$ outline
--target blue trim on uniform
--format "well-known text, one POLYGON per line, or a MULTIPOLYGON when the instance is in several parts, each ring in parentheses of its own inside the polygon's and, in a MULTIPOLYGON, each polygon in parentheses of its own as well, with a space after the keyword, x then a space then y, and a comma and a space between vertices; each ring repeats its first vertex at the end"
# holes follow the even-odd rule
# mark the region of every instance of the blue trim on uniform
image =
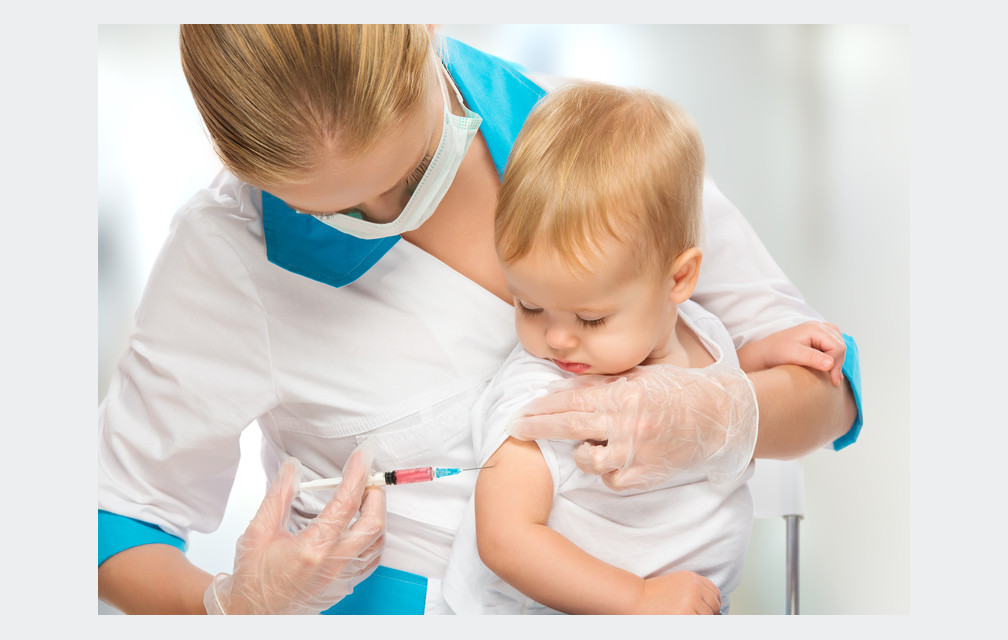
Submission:
POLYGON ((853 443, 857 440, 863 424, 862 402, 861 395, 861 380, 859 350, 855 340, 847 334, 843 334, 846 345, 845 359, 842 368, 842 372, 849 385, 855 400, 858 412, 855 421, 847 433, 834 441, 833 448, 838 451, 853 443))
MULTIPOLYGON (((262 195, 263 227, 268 260, 281 268, 332 286, 342 286, 363 274, 399 240, 399 236, 372 240, 363 240, 343 233, 308 215, 296 213, 281 200, 264 191, 262 195), (362 255, 361 244, 371 243, 370 251, 362 255)), ((515 139, 531 109, 545 92, 522 75, 516 66, 447 37, 444 44, 446 65, 469 108, 483 117, 480 129, 500 176, 502 172, 515 139)))
POLYGON ((493 159, 498 175, 503 176, 505 166, 515 140, 531 110, 546 92, 522 74, 519 66, 483 52, 453 39, 446 38, 444 62, 469 108, 484 118, 479 130, 493 159))
POLYGON ((165 532, 157 526, 152 524, 99 509, 98 514, 98 566, 113 555, 129 548, 146 544, 167 544, 185 552, 188 545, 180 538, 165 532))
POLYGON ((427 578, 414 574, 382 566, 379 566, 369 577, 357 585, 352 593, 330 608, 322 612, 323 615, 422 615, 425 611, 427 584, 427 578))

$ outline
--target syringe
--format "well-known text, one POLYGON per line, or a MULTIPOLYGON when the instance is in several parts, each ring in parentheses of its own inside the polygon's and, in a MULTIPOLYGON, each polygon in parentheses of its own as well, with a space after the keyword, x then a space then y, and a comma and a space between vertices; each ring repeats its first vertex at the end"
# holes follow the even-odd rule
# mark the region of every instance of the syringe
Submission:
MULTIPOLYGON (((371 473, 365 486, 379 486, 407 484, 432 481, 439 478, 455 475, 465 471, 477 470, 488 467, 469 468, 465 469, 453 468, 444 468, 423 467, 371 473)), ((333 477, 304 482, 299 484, 299 490, 329 489, 334 488, 343 482, 341 477, 333 477)))

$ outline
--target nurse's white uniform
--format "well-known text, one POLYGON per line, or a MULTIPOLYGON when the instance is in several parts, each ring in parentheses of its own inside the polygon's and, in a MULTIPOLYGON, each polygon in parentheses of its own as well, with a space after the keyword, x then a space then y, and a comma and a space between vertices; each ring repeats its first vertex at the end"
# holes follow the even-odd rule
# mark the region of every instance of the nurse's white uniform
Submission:
MULTIPOLYGON (((154 267, 137 315, 137 330, 100 409, 99 508, 154 524, 185 540, 190 530, 210 532, 220 524, 239 459, 240 432, 256 419, 264 435, 262 456, 268 478, 274 475, 282 458, 293 455, 304 464, 303 480, 338 475, 352 450, 368 436, 375 441, 375 470, 421 466, 474 467, 468 415, 474 399, 516 343, 511 306, 406 241, 398 242, 379 263, 353 284, 338 289, 283 270, 266 261, 257 191, 224 171, 210 188, 197 195, 174 219, 171 234, 154 267)), ((462 510, 472 490, 475 474, 464 474, 422 485, 388 488, 388 533, 383 565, 438 578, 462 510)), ((292 526, 299 527, 319 511, 332 492, 305 492, 295 500, 292 526)))

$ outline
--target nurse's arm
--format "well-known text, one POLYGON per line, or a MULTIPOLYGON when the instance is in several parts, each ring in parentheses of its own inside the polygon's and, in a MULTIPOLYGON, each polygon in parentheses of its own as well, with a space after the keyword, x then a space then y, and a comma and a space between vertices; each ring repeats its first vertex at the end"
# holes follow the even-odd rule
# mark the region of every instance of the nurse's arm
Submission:
POLYGON ((108 558, 98 568, 98 595, 101 600, 128 614, 205 614, 203 595, 213 577, 189 562, 181 550, 166 544, 145 544, 124 550, 108 558))
POLYGON ((846 379, 838 386, 833 386, 829 373, 793 365, 784 365, 748 374, 754 387, 759 407, 759 423, 754 458, 791 459, 805 455, 847 434, 859 413, 852 391, 846 379))

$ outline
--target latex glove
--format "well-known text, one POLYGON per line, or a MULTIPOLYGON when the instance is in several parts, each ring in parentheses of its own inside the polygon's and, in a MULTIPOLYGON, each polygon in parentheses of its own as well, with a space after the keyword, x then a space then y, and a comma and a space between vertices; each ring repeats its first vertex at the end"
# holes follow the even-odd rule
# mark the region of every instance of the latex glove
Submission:
POLYGON ((605 484, 615 490, 651 488, 685 471, 702 471, 716 485, 734 482, 749 465, 755 446, 758 422, 758 408, 752 384, 741 369, 722 364, 694 370, 661 364, 639 367, 619 376, 580 376, 550 385, 547 395, 530 402, 509 425, 509 434, 520 439, 569 439, 586 441, 575 450, 574 461, 584 472, 600 475, 605 484))
POLYGON ((788 329, 779 331, 759 340, 752 341, 737 351, 741 367, 748 372, 763 370, 780 365, 790 364, 803 366, 829 373, 834 386, 839 386, 843 379, 842 368, 845 359, 846 343, 840 330, 836 325, 824 322, 809 321, 788 329))
POLYGON ((379 488, 364 489, 373 458, 366 449, 358 448, 350 457, 343 471, 343 481, 321 513, 301 531, 293 534, 288 527, 290 507, 301 477, 301 464, 291 457, 285 460, 252 521, 237 543, 233 574, 217 574, 204 594, 204 604, 209 614, 317 614, 339 601, 376 568, 384 545, 385 517, 385 493, 379 488))

